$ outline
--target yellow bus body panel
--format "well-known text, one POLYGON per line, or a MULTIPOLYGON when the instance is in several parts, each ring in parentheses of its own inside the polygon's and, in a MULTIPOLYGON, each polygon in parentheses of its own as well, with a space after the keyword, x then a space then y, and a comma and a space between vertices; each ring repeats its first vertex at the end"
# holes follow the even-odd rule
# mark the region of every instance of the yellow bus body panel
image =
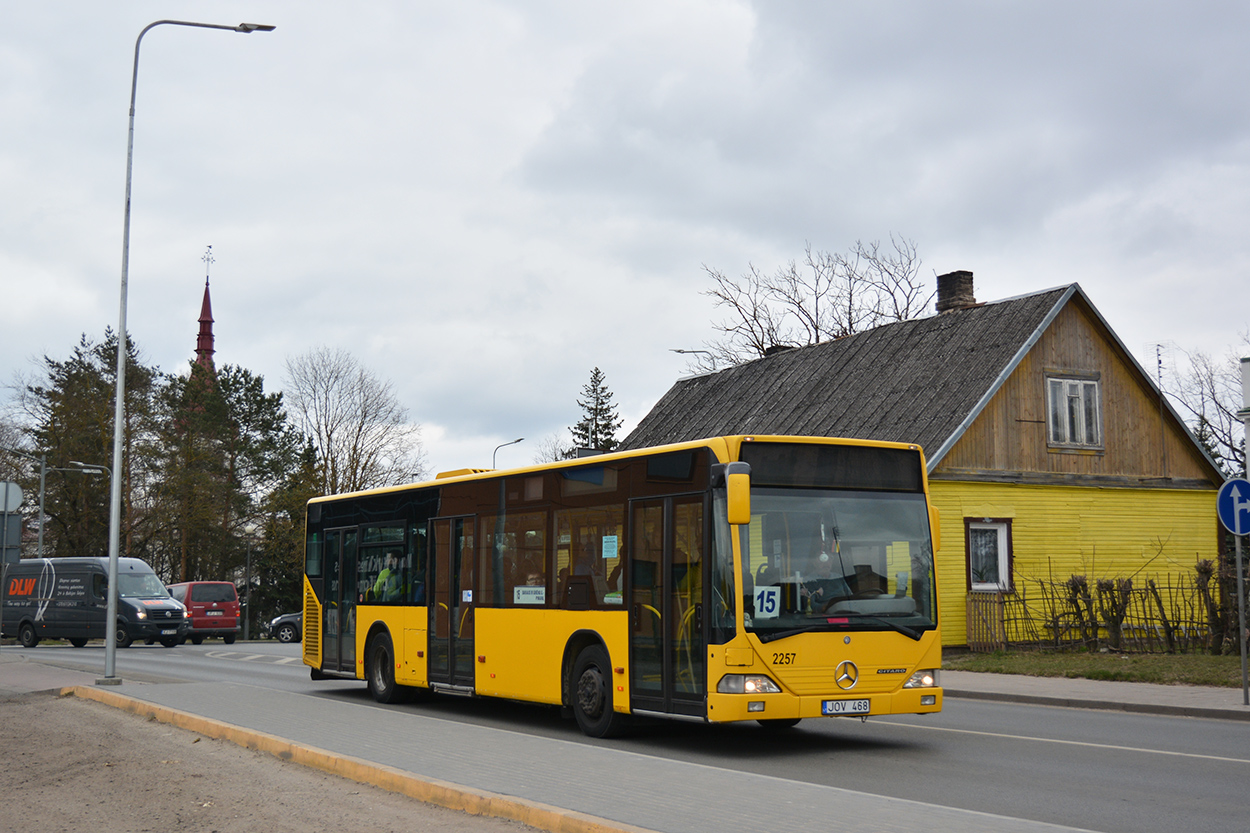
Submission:
POLYGON ((322 663, 322 641, 321 636, 322 608, 308 578, 305 576, 303 582, 304 591, 302 625, 302 651, 304 663, 314 668, 320 668, 322 663))

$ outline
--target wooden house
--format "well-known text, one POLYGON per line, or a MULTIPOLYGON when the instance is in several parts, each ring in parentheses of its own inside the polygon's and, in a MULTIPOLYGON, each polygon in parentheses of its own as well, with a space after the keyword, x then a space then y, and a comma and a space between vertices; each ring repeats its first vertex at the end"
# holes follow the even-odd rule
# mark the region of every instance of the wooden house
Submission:
POLYGON ((970 271, 939 276, 936 316, 884 325, 840 340, 784 351, 724 370, 679 380, 626 438, 622 447, 634 448, 724 434, 780 434, 854 437, 917 443, 925 450, 933 502, 941 512, 941 549, 938 555, 943 644, 967 644, 967 607, 985 595, 1026 592, 1031 582, 1085 575, 1089 580, 1191 573, 1197 559, 1216 559, 1218 543, 1215 495, 1223 479, 1217 466, 1076 283, 998 302, 976 303, 970 271))

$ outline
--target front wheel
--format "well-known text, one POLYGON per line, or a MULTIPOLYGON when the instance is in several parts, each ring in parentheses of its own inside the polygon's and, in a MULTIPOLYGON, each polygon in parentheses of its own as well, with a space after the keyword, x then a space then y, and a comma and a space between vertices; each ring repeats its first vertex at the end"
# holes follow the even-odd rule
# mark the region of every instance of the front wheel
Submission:
POLYGON ((118 648, 129 648, 133 641, 133 638, 126 626, 124 622, 118 622, 116 626, 115 639, 115 646, 118 648))
POLYGON ((280 643, 290 643, 296 641, 299 635, 294 625, 286 622, 277 629, 276 637, 280 643))
POLYGON ((612 672, 608 654, 602 646, 593 645, 580 652, 573 666, 571 696, 574 714, 579 727, 585 735, 598 738, 609 738, 621 734, 627 726, 627 718, 613 710, 612 672))
POLYGON ((32 648, 36 646, 40 640, 32 624, 28 622, 22 624, 19 629, 18 638, 21 645, 26 648, 32 648))
POLYGON ((761 719, 757 721, 759 725, 767 729, 776 730, 782 730, 792 728, 800 723, 801 718, 787 718, 783 719, 780 718, 776 719, 761 719))
POLYGON ((407 699, 405 688, 395 683, 395 656, 392 639, 389 634, 381 633, 370 642, 367 654, 367 682, 370 693, 377 702, 387 704, 399 703, 407 699))
POLYGON ((176 637, 170 638, 161 638, 160 643, 167 648, 173 648, 180 644, 182 640, 176 637))
POLYGON ((72 646, 76 648, 80 648, 85 647, 89 640, 85 638, 72 638, 68 640, 72 646))

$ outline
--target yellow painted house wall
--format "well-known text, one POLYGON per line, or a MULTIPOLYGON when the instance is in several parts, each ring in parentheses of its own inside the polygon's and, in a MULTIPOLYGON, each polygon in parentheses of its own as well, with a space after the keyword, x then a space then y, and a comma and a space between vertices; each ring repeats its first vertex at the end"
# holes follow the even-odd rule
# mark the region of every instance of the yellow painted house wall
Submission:
POLYGON ((1190 573, 1197 559, 1215 559, 1218 541, 1214 491, 1199 490, 1147 489, 945 481, 930 481, 931 501, 941 512, 941 550, 938 555, 938 579, 941 592, 940 627, 943 645, 966 645, 966 596, 969 591, 964 519, 1011 519, 1012 585, 1034 596, 1038 579, 1062 582, 1075 573, 1095 578, 1135 577, 1135 582, 1168 574, 1190 573))

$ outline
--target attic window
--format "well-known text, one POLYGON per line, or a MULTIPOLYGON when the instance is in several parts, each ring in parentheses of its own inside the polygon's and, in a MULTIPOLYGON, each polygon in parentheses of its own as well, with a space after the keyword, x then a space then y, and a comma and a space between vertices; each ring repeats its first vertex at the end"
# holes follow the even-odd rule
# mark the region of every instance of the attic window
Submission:
POLYGON ((1101 409, 1098 377, 1094 376, 1073 377, 1047 376, 1048 441, 1051 446, 1086 448, 1101 448, 1103 444, 1101 429, 1101 409))

